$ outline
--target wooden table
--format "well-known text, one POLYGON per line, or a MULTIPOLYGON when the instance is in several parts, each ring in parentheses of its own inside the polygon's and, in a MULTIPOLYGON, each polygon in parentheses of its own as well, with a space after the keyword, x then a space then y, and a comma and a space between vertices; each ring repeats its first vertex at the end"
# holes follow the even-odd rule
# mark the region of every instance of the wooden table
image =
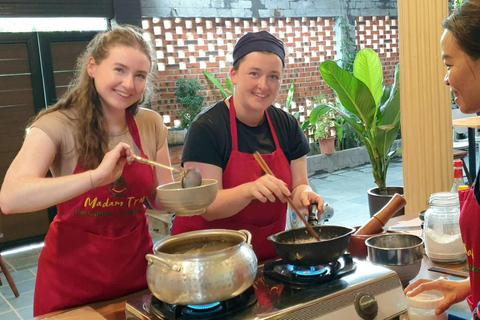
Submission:
POLYGON ((476 140, 475 142, 476 135, 475 130, 480 127, 480 116, 471 117, 456 119, 452 121, 452 127, 459 127, 468 128, 468 133, 469 155, 469 167, 470 175, 472 176, 472 180, 474 181, 477 173, 476 168, 476 140))

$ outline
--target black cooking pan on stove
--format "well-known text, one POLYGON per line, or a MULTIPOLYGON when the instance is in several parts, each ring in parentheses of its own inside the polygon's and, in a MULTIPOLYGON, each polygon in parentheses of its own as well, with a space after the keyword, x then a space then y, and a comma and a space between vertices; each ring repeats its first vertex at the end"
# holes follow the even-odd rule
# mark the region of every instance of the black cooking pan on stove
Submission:
POLYGON ((327 264, 335 261, 345 252, 349 245, 351 234, 355 232, 355 228, 331 225, 312 226, 312 228, 319 236, 321 241, 318 241, 309 233, 305 227, 281 232, 267 238, 273 242, 277 253, 284 261, 294 265, 303 265, 310 266, 327 264))

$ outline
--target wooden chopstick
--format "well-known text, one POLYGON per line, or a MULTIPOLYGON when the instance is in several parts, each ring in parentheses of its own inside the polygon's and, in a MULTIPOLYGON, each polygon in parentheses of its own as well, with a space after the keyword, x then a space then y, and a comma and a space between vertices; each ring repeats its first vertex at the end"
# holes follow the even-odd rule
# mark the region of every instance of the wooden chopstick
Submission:
MULTIPOLYGON (((297 209, 290 197, 286 197, 287 201, 291 207, 294 211, 299 217, 305 225, 310 234, 318 241, 320 241, 320 238, 307 221, 303 214, 297 209)), ((274 177, 275 177, 273 173, 268 166, 257 150, 254 154, 254 157, 261 167, 265 172, 266 173, 274 177)))
POLYGON ((173 171, 180 173, 185 173, 182 170, 169 166, 153 161, 139 156, 134 154, 133 156, 134 160, 135 160, 138 162, 150 165, 159 167, 165 169, 173 171))

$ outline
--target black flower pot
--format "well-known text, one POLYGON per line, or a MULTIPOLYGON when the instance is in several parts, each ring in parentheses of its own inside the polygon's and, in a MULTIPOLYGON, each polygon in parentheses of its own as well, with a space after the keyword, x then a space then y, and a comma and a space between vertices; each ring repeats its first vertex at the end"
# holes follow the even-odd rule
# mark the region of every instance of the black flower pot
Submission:
MULTIPOLYGON (((404 191, 403 187, 387 187, 387 195, 380 195, 378 187, 372 188, 367 191, 368 195, 368 201, 369 205, 370 217, 374 215, 384 207, 388 203, 395 193, 398 193, 403 196, 404 191)), ((404 208, 403 208, 393 216, 399 216, 405 214, 404 208)))

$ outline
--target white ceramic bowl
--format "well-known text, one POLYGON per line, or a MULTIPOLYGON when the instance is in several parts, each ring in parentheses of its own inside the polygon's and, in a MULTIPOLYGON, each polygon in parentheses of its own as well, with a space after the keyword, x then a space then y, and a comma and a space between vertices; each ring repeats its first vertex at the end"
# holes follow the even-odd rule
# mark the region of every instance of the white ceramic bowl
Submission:
POLYGON ((181 182, 175 182, 163 185, 157 187, 157 197, 167 209, 170 212, 174 212, 178 216, 187 216, 198 215, 204 213, 206 208, 215 200, 217 193, 217 180, 211 179, 203 179, 201 185, 197 187, 186 188, 182 188, 181 182))

